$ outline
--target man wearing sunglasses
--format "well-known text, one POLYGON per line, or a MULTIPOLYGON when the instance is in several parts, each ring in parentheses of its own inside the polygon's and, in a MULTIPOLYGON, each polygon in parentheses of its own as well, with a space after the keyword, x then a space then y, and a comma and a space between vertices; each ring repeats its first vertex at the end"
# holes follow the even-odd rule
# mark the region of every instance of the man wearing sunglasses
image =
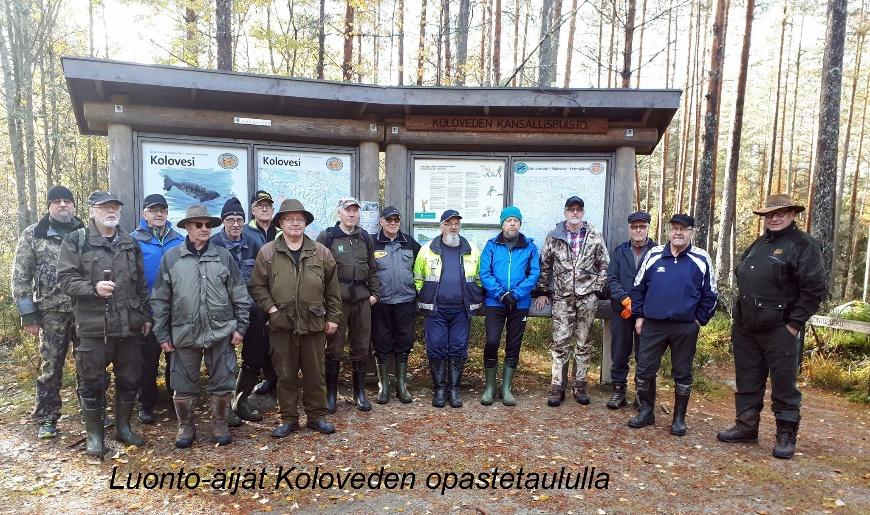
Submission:
POLYGON ((771 401, 776 420, 776 443, 772 453, 776 458, 789 459, 794 455, 800 418, 801 394, 796 385, 801 352, 800 333, 811 316, 815 314, 827 294, 827 282, 818 241, 799 229, 795 221, 796 215, 805 209, 786 194, 775 194, 768 197, 764 207, 753 212, 764 217, 765 232, 746 249, 736 270, 738 294, 733 311, 731 339, 733 348, 737 390, 735 394, 736 421, 734 426, 718 433, 718 440, 725 442, 756 442, 768 375, 771 381, 771 401))

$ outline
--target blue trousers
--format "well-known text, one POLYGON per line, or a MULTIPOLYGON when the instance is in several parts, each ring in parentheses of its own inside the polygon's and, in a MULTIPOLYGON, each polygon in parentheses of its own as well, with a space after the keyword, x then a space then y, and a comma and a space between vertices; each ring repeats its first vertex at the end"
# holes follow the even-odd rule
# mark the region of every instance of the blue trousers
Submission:
POLYGON ((424 323, 426 351, 429 359, 440 359, 457 358, 466 361, 468 354, 468 344, 470 329, 470 317, 464 307, 453 308, 437 307, 437 311, 427 316, 424 323))

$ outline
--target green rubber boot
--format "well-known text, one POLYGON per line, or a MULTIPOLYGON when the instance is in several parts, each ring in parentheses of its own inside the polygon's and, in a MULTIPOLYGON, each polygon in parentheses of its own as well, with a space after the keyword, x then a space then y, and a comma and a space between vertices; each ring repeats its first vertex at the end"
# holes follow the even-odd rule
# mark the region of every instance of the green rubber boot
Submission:
POLYGON ((506 406, 516 406, 516 401, 511 391, 513 379, 516 369, 505 364, 503 368, 503 379, 500 394, 501 392, 502 403, 506 406))
POLYGON ((390 396, 389 381, 386 361, 382 363, 378 362, 376 365, 379 383, 379 388, 376 402, 379 404, 388 404, 390 396))
POLYGON ((480 403, 487 406, 492 405, 496 396, 497 386, 496 387, 497 382, 496 378, 497 372, 497 368, 494 364, 492 367, 487 367, 484 369, 485 373, 486 386, 480 398, 480 403))

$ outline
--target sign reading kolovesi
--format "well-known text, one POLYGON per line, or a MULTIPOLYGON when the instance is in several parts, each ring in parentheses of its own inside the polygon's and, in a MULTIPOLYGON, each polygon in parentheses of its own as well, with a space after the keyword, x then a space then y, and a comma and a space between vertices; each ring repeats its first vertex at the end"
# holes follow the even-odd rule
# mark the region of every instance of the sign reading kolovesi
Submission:
POLYGON ((462 116, 430 116, 408 115, 405 120, 405 128, 412 130, 444 131, 503 132, 579 133, 586 133, 595 134, 606 133, 608 129, 608 120, 603 118, 550 118, 528 117, 484 117, 462 116))

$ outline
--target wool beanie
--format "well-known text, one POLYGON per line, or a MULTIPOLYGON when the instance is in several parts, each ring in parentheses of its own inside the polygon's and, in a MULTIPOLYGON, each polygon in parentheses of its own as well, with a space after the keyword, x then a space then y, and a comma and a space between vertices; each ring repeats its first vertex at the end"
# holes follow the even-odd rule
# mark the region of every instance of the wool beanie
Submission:
POLYGON ((67 188, 63 186, 53 186, 48 192, 47 195, 47 201, 50 203, 55 200, 65 199, 66 200, 74 200, 72 192, 67 188))
POLYGON ((224 219, 229 216, 234 215, 245 217, 245 213, 240 202, 237 198, 233 197, 226 201, 222 209, 221 215, 221 219, 224 219))
POLYGON ((503 224, 507 218, 511 217, 515 217, 522 223, 522 215, 520 209, 514 206, 506 206, 502 211, 500 217, 500 223, 503 224))

